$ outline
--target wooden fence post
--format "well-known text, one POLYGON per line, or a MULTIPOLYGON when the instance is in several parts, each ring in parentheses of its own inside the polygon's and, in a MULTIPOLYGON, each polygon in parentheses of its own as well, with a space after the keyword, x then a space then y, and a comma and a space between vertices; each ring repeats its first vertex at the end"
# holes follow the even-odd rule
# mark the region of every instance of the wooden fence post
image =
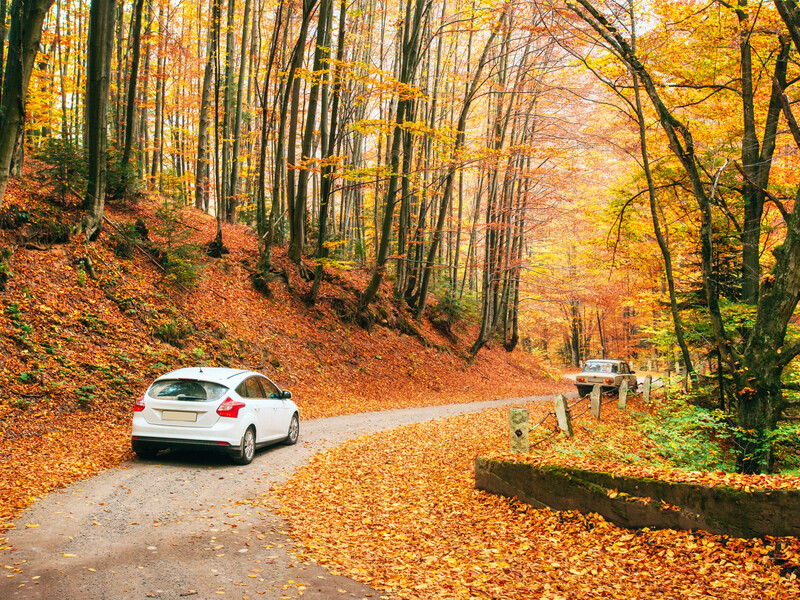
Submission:
POLYGON ((554 408, 558 423, 559 428, 566 433, 569 437, 573 437, 573 431, 570 412, 566 397, 562 394, 557 394, 554 399, 554 408))
POLYGON ((520 408, 510 408, 510 451, 520 453, 528 453, 530 449, 529 438, 530 429, 529 414, 529 410, 520 408))
POLYGON ((644 380, 643 393, 643 401, 645 404, 649 403, 650 399, 652 380, 652 375, 647 375, 644 380))

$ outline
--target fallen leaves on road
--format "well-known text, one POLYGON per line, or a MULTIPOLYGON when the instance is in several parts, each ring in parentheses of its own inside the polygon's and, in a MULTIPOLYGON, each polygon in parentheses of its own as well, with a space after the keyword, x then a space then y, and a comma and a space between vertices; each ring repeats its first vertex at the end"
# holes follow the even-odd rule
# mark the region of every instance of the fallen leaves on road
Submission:
MULTIPOLYGON (((181 289, 165 280, 162 272, 140 253, 120 259, 110 230, 88 247, 80 236, 42 251, 16 246, 13 230, 0 230, 0 247, 15 247, 11 263, 14 274, 0 295, 0 464, 0 536, 36 498, 130 458, 130 411, 133 402, 155 377, 173 368, 201 363, 261 370, 293 393, 304 419, 396 408, 472 401, 555 391, 563 386, 549 378, 539 361, 527 353, 508 354, 500 347, 485 349, 472 361, 466 352, 476 332, 456 330, 456 340, 444 336, 423 319, 412 326, 420 336, 402 334, 390 322, 402 316, 389 300, 381 301, 388 318, 367 331, 341 317, 337 309, 343 301, 355 303, 356 293, 366 285, 366 271, 328 271, 317 302, 312 308, 302 298, 308 287, 282 249, 274 249, 275 266, 292 276, 292 289, 282 281, 271 284, 271 300, 254 289, 248 276, 258 259, 256 239, 247 225, 223 225, 223 239, 231 253, 220 259, 197 256, 202 282, 194 290, 181 289), (90 258, 96 279, 83 267, 90 258), (175 328, 177 340, 163 334, 175 328)), ((119 226, 143 218, 158 239, 155 205, 144 202, 122 208, 108 207, 107 217, 119 226)), ((214 239, 216 219, 189 208, 180 214, 193 243, 200 245, 214 239)), ((11 183, 13 202, 28 211, 58 210, 59 219, 79 219, 80 206, 54 208, 11 183)), ((389 287, 381 296, 391 298, 389 287)))
MULTIPOLYGON (((318 561, 334 571, 407 599, 452 599, 665 598, 786 598, 800 596, 800 542, 794 538, 747 540, 680 531, 630 531, 614 526, 597 515, 541 510, 474 490, 474 458, 508 446, 508 412, 506 408, 400 428, 349 442, 340 447, 319 453, 310 464, 277 489, 283 515, 289 520, 304 558, 318 561)), ((639 447, 646 443, 624 430, 614 432, 613 424, 623 426, 627 415, 609 409, 602 423, 585 416, 580 421, 579 433, 571 442, 552 431, 535 460, 565 460, 564 443, 574 444, 572 464, 611 466, 615 450, 601 444, 600 436, 617 435, 623 443, 639 447), (580 449, 596 449, 600 456, 588 459, 574 458, 580 449)), ((653 470, 665 475, 669 470, 657 462, 657 452, 645 450, 653 470)), ((550 407, 530 406, 532 423, 541 419, 550 407)), ((729 483, 738 476, 728 475, 719 477, 729 483)))

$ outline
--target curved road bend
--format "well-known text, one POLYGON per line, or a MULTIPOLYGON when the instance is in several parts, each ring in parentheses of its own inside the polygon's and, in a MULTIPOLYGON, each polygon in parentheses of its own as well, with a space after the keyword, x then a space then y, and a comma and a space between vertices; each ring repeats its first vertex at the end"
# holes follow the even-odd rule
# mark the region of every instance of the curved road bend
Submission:
POLYGON ((335 576, 316 564, 302 564, 289 553, 292 544, 282 519, 270 509, 243 502, 257 497, 307 462, 319 449, 338 445, 348 439, 403 425, 530 400, 544 400, 538 397, 386 411, 306 421, 302 422, 300 442, 295 446, 275 446, 260 451, 249 467, 232 466, 225 457, 205 453, 169 452, 152 461, 132 461, 53 493, 24 511, 7 538, 14 551, 0 551, 0 600, 113 600, 158 598, 165 600, 188 598, 202 600, 217 598, 259 599, 301 598, 312 600, 381 598, 378 591, 342 576, 335 576))

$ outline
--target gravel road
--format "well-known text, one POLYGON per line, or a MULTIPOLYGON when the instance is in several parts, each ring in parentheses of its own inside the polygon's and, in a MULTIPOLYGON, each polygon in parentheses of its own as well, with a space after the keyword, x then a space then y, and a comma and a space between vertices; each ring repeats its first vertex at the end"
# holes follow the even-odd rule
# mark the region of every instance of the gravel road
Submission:
POLYGON ((333 575, 319 565, 299 563, 289 552, 292 545, 282 520, 272 509, 252 503, 274 484, 282 481, 320 449, 337 445, 348 439, 393 427, 542 398, 529 398, 377 412, 301 422, 300 442, 295 446, 275 446, 260 451, 248 467, 233 466, 223 457, 207 453, 169 452, 151 461, 135 460, 49 495, 24 512, 7 538, 14 550, 0 552, 0 563, 5 567, 0 578, 0 599, 90 600, 210 598, 263 599, 299 598, 325 600, 336 598, 381 598, 380 592, 344 577, 333 575))

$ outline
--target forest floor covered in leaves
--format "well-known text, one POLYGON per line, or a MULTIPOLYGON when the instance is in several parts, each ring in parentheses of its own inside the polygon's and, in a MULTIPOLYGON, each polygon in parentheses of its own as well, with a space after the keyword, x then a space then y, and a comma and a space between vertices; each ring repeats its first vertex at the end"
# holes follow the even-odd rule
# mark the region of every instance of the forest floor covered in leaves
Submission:
MULTIPOLYGON (((619 528, 596 514, 542 510, 474 489, 474 460, 477 455, 545 464, 556 464, 672 480, 732 485, 738 487, 799 488, 800 480, 797 476, 750 476, 680 471, 669 466, 658 446, 639 432, 635 420, 651 409, 636 398, 623 413, 613 403, 605 407, 601 422, 586 413, 575 421, 576 437, 568 438, 556 429, 554 416, 544 419, 552 404, 530 403, 531 422, 545 421, 532 435, 533 450, 528 456, 508 453, 508 408, 498 409, 415 425, 355 440, 319 454, 274 493, 299 545, 301 557, 380 589, 390 596, 415 600, 618 598, 774 598, 800 598, 800 543, 797 538, 741 539, 698 532, 619 528)), ((263 500, 276 500, 272 493, 263 500)))
MULTIPOLYGON (((303 299, 310 287, 279 248, 275 254, 276 277, 267 296, 255 290, 250 279, 257 260, 256 237, 249 227, 223 225, 223 241, 230 252, 219 259, 195 252, 196 279, 192 285, 157 265, 151 249, 211 242, 217 230, 214 219, 189 208, 169 217, 187 237, 168 230, 150 202, 108 207, 106 231, 90 246, 68 232, 82 212, 74 202, 56 206, 14 187, 0 220, 9 219, 11 204, 29 217, 24 223, 0 229, 0 250, 10 273, 0 297, 0 536, 26 506, 48 492, 130 459, 129 426, 131 405, 154 377, 178 366, 208 364, 261 370, 293 393, 304 419, 394 408, 549 394, 573 388, 531 354, 490 345, 470 361, 467 353, 477 331, 467 325, 444 333, 425 319, 417 322, 382 289, 371 331, 354 325, 352 315, 367 274, 364 270, 329 269, 317 304, 303 299), (150 254, 130 244, 117 231, 131 231, 138 218, 149 228, 150 254)), ((787 598, 800 596, 800 547, 796 539, 740 540, 698 533, 623 530, 597 516, 536 510, 474 490, 473 469, 476 454, 506 456, 508 412, 497 410, 397 429, 322 452, 283 487, 262 497, 263 503, 279 502, 305 557, 400 598, 700 598, 787 598)), ((669 467, 657 446, 638 432, 632 417, 650 410, 634 399, 627 414, 610 407, 600 423, 583 415, 571 441, 554 432, 551 421, 538 428, 529 460, 742 487, 799 487, 797 477, 744 477, 719 473, 689 473, 669 467)), ((551 407, 532 403, 531 421, 538 422, 551 407)))
POLYGON ((239 367, 262 371, 294 394, 304 419, 387 409, 523 396, 569 388, 531 355, 489 346, 471 362, 467 352, 477 332, 469 327, 453 329, 452 336, 435 329, 426 318, 418 322, 391 300, 391 288, 383 289, 375 309, 376 324, 368 331, 357 326, 351 317, 368 275, 364 270, 328 270, 318 300, 313 306, 303 299, 311 283, 302 279, 280 248, 275 251, 276 280, 269 284, 269 298, 254 289, 250 279, 258 257, 255 233, 248 227, 223 225, 223 240, 230 253, 212 259, 200 250, 191 257, 197 273, 193 286, 157 265, 151 255, 132 245, 118 231, 131 231, 138 218, 147 226, 153 250, 207 244, 216 234, 216 219, 190 208, 168 216, 167 223, 155 213, 159 208, 146 200, 124 206, 108 205, 106 228, 97 242, 88 245, 68 232, 83 214, 74 200, 56 204, 42 200, 33 189, 11 187, 0 215, 0 248, 9 276, 0 293, 0 522, 0 536, 24 507, 46 493, 130 458, 130 417, 132 405, 154 378, 176 367, 202 364, 239 367))

